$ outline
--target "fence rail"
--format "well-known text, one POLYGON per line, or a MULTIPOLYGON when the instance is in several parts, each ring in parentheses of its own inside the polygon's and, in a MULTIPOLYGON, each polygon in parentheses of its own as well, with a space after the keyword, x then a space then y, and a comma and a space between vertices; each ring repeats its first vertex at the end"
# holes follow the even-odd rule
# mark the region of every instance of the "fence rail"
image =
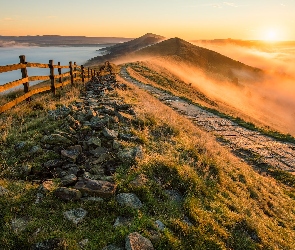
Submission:
POLYGON ((48 64, 37 63, 33 62, 25 62, 25 55, 20 55, 20 64, 15 64, 3 66, 0 66, 0 73, 3 73, 16 70, 21 70, 22 75, 21 79, 10 82, 0 86, 0 93, 16 87, 23 84, 24 88, 24 95, 21 96, 1 106, 0 107, 0 113, 1 113, 13 107, 19 103, 25 100, 29 101, 31 96, 43 92, 51 90, 55 95, 56 89, 64 86, 70 83, 73 85, 76 80, 80 79, 84 83, 85 79, 89 79, 93 76, 99 75, 99 72, 89 68, 86 69, 86 75, 85 73, 85 69, 83 65, 76 65, 76 62, 72 63, 70 60, 69 65, 60 65, 60 61, 56 66, 53 60, 49 60, 48 64), (27 69, 28 67, 43 68, 49 68, 50 74, 46 76, 28 76, 27 69), (50 80, 50 85, 42 87, 31 89, 29 83, 33 81, 37 81, 42 79, 43 81, 50 80), (61 69, 69 69, 69 72, 61 73, 61 69), (58 69, 58 74, 55 74, 55 69, 58 69))

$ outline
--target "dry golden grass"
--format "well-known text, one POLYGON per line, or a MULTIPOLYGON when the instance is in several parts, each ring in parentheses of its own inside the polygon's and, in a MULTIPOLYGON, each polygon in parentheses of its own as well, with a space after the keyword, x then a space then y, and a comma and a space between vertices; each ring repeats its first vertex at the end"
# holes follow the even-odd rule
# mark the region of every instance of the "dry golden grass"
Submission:
MULTIPOLYGON (((240 244, 245 244, 245 248, 240 248, 236 246, 238 239, 234 239, 236 243, 232 243, 235 249, 251 249, 251 247, 243 237, 248 234, 253 234, 250 238, 256 239, 255 248, 284 249, 293 249, 295 245, 294 239, 295 213, 294 209, 295 201, 286 194, 289 190, 270 177, 258 175, 249 165, 242 162, 217 143, 212 136, 198 129, 188 120, 182 117, 145 92, 133 86, 128 85, 132 90, 132 95, 121 92, 127 101, 137 103, 136 111, 141 120, 154 120, 153 128, 147 127, 137 135, 142 137, 146 143, 146 155, 136 172, 153 173, 157 172, 157 167, 165 169, 168 173, 161 173, 168 178, 162 182, 170 180, 166 185, 171 188, 171 183, 175 182, 178 189, 185 186, 183 191, 186 195, 185 204, 185 211, 194 222, 196 232, 200 233, 201 235, 214 238, 214 242, 219 242, 223 248, 231 246, 230 241, 236 237, 241 239, 240 244), (153 139, 152 135, 157 128, 164 130, 168 126, 171 132, 167 137, 164 131, 158 131, 159 138, 153 139), (176 175, 169 178, 169 170, 176 175), (177 183, 176 178, 184 183, 177 183)), ((187 234, 192 236, 188 230, 187 234)))

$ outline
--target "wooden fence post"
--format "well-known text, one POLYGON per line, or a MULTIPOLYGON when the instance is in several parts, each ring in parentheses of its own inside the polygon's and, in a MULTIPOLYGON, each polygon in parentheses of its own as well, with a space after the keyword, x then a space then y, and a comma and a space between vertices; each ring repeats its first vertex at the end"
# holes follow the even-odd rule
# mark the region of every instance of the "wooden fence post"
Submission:
POLYGON ((74 80, 73 73, 72 61, 70 61, 69 64, 70 72, 71 82, 72 86, 74 84, 74 80))
POLYGON ((52 94, 56 94, 55 83, 54 73, 54 69, 53 60, 49 60, 50 75, 51 83, 51 91, 54 93, 52 94))
POLYGON ((82 83, 84 83, 84 67, 85 66, 81 65, 81 69, 82 79, 82 83))
POLYGON ((74 62, 74 78, 76 78, 77 77, 76 72, 76 62, 74 62))
POLYGON ((88 70, 88 80, 90 77, 90 71, 89 66, 87 70, 88 70))
POLYGON ((93 69, 91 69, 91 79, 93 76, 93 69))
MULTIPOLYGON (((22 68, 21 71, 22 75, 22 79, 25 78, 29 77, 28 76, 27 72, 27 68, 25 67, 26 68, 22 68)), ((24 93, 28 93, 29 91, 29 82, 25 82, 24 84, 23 82, 24 89, 24 93)), ((22 64, 26 64, 25 57, 25 55, 21 55, 19 56, 20 60, 21 65, 22 64)), ((26 101, 30 101, 31 99, 32 98, 27 98, 26 101)))
MULTIPOLYGON (((58 69, 58 74, 61 75, 61 71, 62 71, 60 67, 58 69)), ((62 83, 62 78, 60 75, 59 79, 59 83, 62 83)), ((60 66, 60 62, 58 62, 58 66, 60 66)))

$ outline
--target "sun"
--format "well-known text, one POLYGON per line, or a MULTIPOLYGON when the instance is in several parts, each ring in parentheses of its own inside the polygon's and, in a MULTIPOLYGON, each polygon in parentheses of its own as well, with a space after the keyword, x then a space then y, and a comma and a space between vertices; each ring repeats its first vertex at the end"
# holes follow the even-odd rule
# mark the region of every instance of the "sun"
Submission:
POLYGON ((264 40, 269 41, 274 41, 278 40, 278 34, 276 30, 267 30, 265 33, 265 35, 264 40))

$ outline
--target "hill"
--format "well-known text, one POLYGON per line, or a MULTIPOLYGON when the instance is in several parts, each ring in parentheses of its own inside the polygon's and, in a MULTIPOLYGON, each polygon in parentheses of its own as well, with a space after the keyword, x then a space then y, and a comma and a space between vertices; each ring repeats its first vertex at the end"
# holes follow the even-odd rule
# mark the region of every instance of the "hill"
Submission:
POLYGON ((105 54, 104 56, 98 56, 91 59, 88 63, 89 64, 101 63, 107 60, 113 60, 127 55, 141 49, 145 47, 150 46, 164 40, 166 38, 165 37, 157 35, 150 33, 148 33, 138 38, 122 43, 118 44, 99 50, 105 54))
POLYGON ((174 62, 178 64, 181 63, 187 67, 194 67, 201 70, 207 74, 212 76, 219 77, 221 76, 227 78, 236 83, 240 80, 244 80, 248 81, 252 79, 256 79, 262 76, 262 70, 247 65, 241 62, 232 59, 214 51, 194 45, 186 41, 179 38, 172 38, 156 44, 142 49, 138 51, 133 54, 135 57, 148 59, 152 59, 154 58, 167 60, 167 62, 174 62))
POLYGON ((45 35, 41 36, 0 36, 0 47, 19 45, 30 46, 86 46, 84 45, 91 46, 96 46, 100 44, 111 45, 131 40, 131 38, 115 37, 97 37, 75 36, 71 36, 49 35, 45 35))

